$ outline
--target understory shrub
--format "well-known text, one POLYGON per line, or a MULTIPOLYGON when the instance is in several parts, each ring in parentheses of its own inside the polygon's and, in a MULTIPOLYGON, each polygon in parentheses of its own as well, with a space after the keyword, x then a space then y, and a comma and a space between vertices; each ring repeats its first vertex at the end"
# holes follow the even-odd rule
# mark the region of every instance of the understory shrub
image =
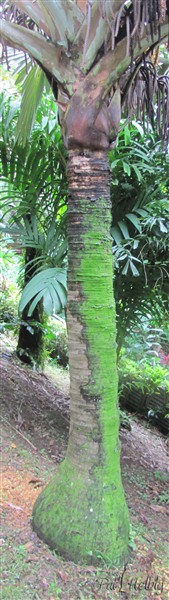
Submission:
POLYGON ((5 324, 8 324, 13 330, 15 325, 18 320, 18 308, 20 293, 20 291, 17 279, 18 279, 20 261, 20 257, 16 256, 12 248, 8 245, 6 240, 4 240, 1 235, 0 238, 1 245, 0 252, 0 315, 1 331, 5 328, 5 324))
POLYGON ((141 363, 139 364, 132 360, 124 358, 120 360, 119 375, 119 400, 120 406, 140 414, 147 418, 151 422, 159 427, 164 433, 168 433, 168 427, 169 423, 168 418, 169 392, 169 369, 159 364, 153 366, 141 363))
POLYGON ((48 355, 51 359, 55 359, 59 365, 63 367, 67 367, 69 361, 68 352, 68 347, 67 332, 66 323, 64 320, 60 320, 52 318, 50 318, 48 323, 48 327, 46 335, 46 350, 48 355))
POLYGON ((4 285, 3 283, 2 286, 0 297, 0 318, 1 328, 3 328, 3 324, 7 323, 11 323, 11 327, 12 325, 14 326, 18 318, 18 311, 19 295, 19 291, 17 286, 9 281, 10 280, 6 280, 4 285))
POLYGON ((169 372, 168 368, 164 368, 162 365, 158 364, 152 366, 148 364, 144 363, 137 363, 133 360, 121 358, 119 366, 119 386, 122 390, 126 384, 129 388, 132 384, 139 389, 144 393, 153 393, 162 390, 169 394, 169 372))

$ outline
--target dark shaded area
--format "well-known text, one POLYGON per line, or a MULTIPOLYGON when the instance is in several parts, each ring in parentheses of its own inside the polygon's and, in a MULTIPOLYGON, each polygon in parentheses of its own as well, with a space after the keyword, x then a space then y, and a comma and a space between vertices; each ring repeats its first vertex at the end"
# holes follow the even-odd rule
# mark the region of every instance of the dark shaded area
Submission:
MULTIPOLYGON (((36 306, 31 317, 28 316, 29 309, 30 303, 26 306, 22 314, 22 322, 20 327, 17 348, 16 352, 19 359, 24 363, 28 364, 33 367, 37 368, 43 366, 43 362, 44 342, 44 336, 42 327, 43 323, 43 301, 40 301, 36 306)), ((35 261, 36 255, 36 248, 26 248, 25 255, 25 273, 24 286, 28 283, 36 272, 36 268, 33 261, 35 261)))

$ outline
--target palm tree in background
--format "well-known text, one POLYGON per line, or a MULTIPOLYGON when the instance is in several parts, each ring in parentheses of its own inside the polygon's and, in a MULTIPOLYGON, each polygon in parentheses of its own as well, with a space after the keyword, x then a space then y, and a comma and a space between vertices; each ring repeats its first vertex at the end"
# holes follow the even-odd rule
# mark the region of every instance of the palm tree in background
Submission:
POLYGON ((49 99, 46 93, 46 104, 45 109, 50 115, 50 120, 44 116, 43 102, 39 108, 38 119, 34 131, 23 147, 15 142, 15 133, 18 108, 12 111, 11 101, 6 101, 2 93, 0 100, 0 111, 2 115, 0 133, 0 175, 3 222, 3 231, 9 231, 15 242, 15 246, 24 250, 24 288, 29 284, 28 291, 35 276, 38 285, 37 300, 30 316, 31 302, 29 302, 19 311, 21 319, 16 353, 21 361, 38 369, 44 365, 44 331, 46 319, 46 314, 63 309, 58 296, 58 289, 57 272, 60 279, 66 279, 66 274, 60 272, 63 266, 67 248, 65 219, 66 203, 66 195, 65 170, 66 162, 63 152, 63 143, 60 136, 60 128, 56 119, 57 108, 54 102, 49 99), (54 279, 52 289, 50 283, 50 271, 54 279), (48 274, 44 268, 48 268, 48 274))
POLYGON ((119 417, 117 399, 116 335, 114 300, 112 290, 112 248, 110 234, 110 183, 108 159, 108 150, 114 143, 118 133, 122 107, 129 107, 130 112, 136 108, 138 114, 147 112, 152 124, 155 118, 152 99, 157 96, 157 128, 164 138, 167 132, 168 85, 166 78, 156 79, 155 68, 149 57, 159 44, 166 41, 168 33, 167 9, 165 0, 86 0, 19 0, 11 4, 4 2, 1 26, 3 48, 9 45, 28 53, 45 73, 59 106, 62 135, 68 151, 68 181, 69 191, 68 224, 69 261, 68 276, 68 306, 67 315, 70 371, 71 421, 67 454, 56 475, 39 497, 33 510, 33 525, 38 534, 51 546, 70 559, 95 563, 102 559, 118 564, 125 558, 127 552, 129 523, 120 470, 119 417))

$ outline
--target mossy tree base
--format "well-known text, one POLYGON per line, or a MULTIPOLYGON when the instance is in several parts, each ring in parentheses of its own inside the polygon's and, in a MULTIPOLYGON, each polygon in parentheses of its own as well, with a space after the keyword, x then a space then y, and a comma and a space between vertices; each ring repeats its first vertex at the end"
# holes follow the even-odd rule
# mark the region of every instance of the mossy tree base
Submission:
POLYGON ((112 484, 111 489, 106 483, 105 473, 100 468, 92 478, 84 477, 84 473, 78 472, 65 460, 59 467, 58 473, 47 486, 36 501, 33 512, 33 528, 46 543, 64 557, 77 563, 98 564, 102 562, 119 566, 126 558, 128 546, 128 511, 124 509, 125 501, 118 486, 112 484))

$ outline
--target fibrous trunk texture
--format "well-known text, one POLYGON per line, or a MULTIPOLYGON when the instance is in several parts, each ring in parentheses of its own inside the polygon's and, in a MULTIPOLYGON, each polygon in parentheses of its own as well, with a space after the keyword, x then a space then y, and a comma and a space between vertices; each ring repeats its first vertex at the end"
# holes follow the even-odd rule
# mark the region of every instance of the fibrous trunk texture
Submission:
MULTIPOLYGON (((29 303, 25 308, 22 314, 22 324, 20 325, 17 348, 16 352, 20 360, 24 363, 28 364, 34 368, 43 367, 44 351, 44 336, 41 325, 43 324, 43 304, 41 300, 37 305, 31 317, 28 317, 29 303)), ((29 282, 35 271, 34 262, 30 266, 30 261, 34 260, 36 256, 36 250, 33 248, 27 248, 25 254, 25 285, 29 282)))
POLYGON ((34 527, 40 536, 53 548, 75 562, 97 563, 102 559, 119 565, 126 556, 128 541, 128 513, 121 480, 120 468, 119 417, 117 394, 116 340, 115 311, 112 284, 113 273, 112 264, 112 246, 110 236, 110 193, 108 160, 106 151, 72 150, 69 154, 68 180, 69 186, 68 238, 69 246, 68 297, 68 309, 67 314, 71 387, 70 391, 71 403, 71 416, 69 442, 65 460, 59 467, 58 473, 41 494, 34 507, 33 520, 34 527))

